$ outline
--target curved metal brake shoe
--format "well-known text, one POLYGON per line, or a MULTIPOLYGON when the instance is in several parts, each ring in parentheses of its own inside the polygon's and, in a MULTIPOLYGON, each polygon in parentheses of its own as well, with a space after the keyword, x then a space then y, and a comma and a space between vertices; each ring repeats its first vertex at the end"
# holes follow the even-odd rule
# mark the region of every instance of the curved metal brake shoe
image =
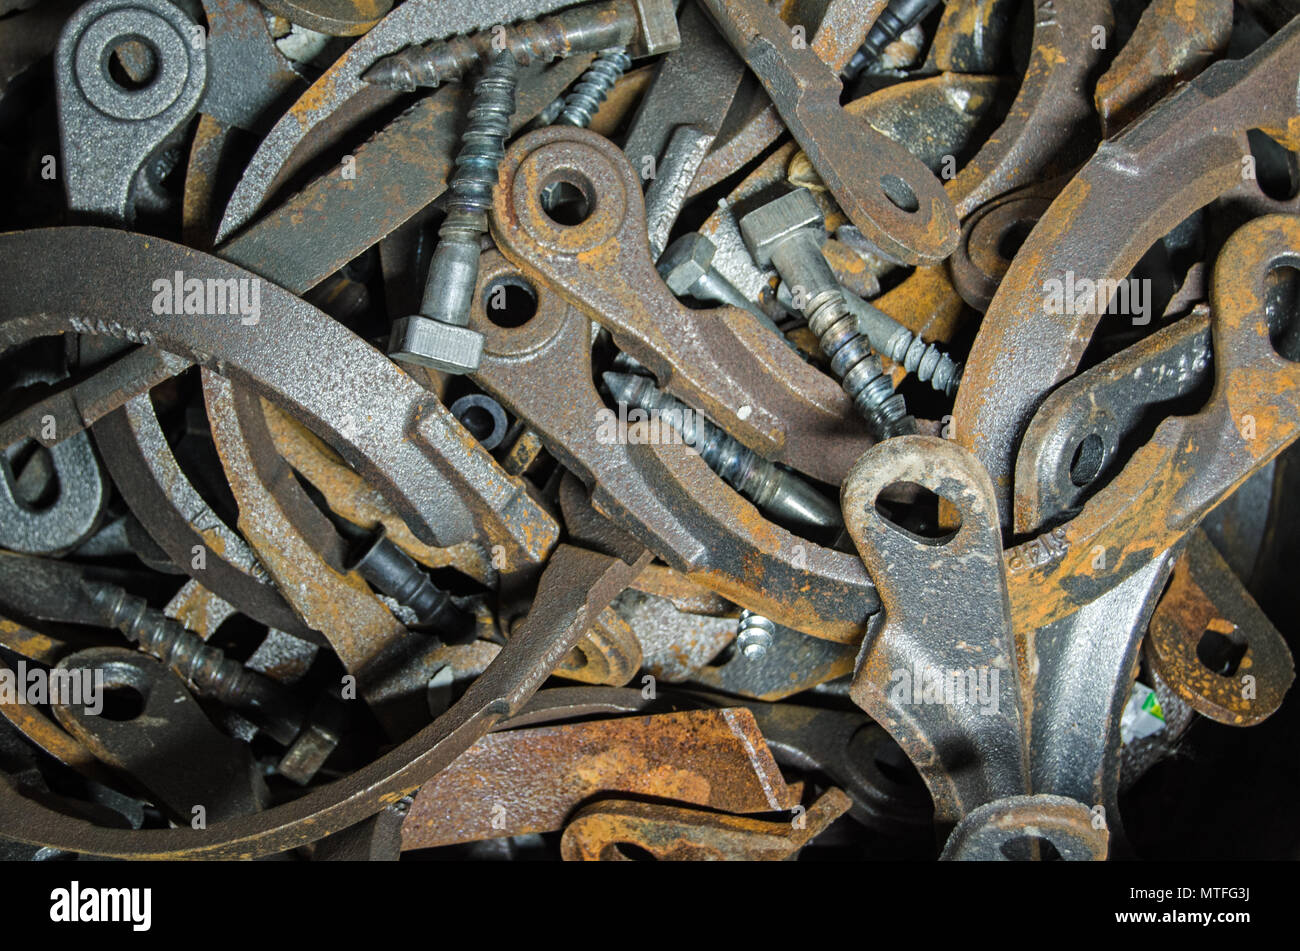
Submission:
POLYGON ((222 260, 162 241, 128 233, 90 228, 62 228, 0 235, 0 276, 12 291, 0 306, 0 346, 37 336, 69 332, 116 337, 168 349, 204 365, 291 409, 382 491, 423 542, 446 545, 468 540, 502 545, 509 570, 520 570, 543 560, 558 538, 558 525, 529 495, 520 479, 509 477, 433 396, 352 333, 292 295, 222 260), (210 316, 164 313, 187 289, 230 284, 258 288, 259 313, 210 316), (52 259, 85 261, 102 309, 117 316, 109 320, 84 315, 85 286, 68 283, 42 263, 52 259))
POLYGON ((205 830, 188 829, 130 830, 104 828, 55 811, 27 797, 8 776, 0 776, 0 836, 78 853, 136 859, 191 858, 220 859, 249 858, 281 852, 313 842, 367 819, 418 788, 502 720, 518 712, 601 612, 650 563, 648 552, 632 563, 561 545, 543 571, 534 605, 523 625, 466 692, 443 716, 369 765, 293 801, 250 816, 235 817, 205 830))
POLYGON ((1012 482, 1017 448, 1035 409, 1051 389, 1075 370, 1110 294, 1068 307, 1049 306, 1047 290, 1076 276, 1104 289, 1118 287, 1150 246, 1198 208, 1242 182, 1242 158, 1250 154, 1245 131, 1258 127, 1289 146, 1297 145, 1295 77, 1300 71, 1300 22, 1295 19, 1244 60, 1217 62, 1104 144, 1059 195, 1027 239, 994 296, 971 351, 954 409, 955 438, 978 455, 993 477, 1004 524, 1011 524, 1013 513, 1012 482), (1116 208, 1132 226, 1116 227, 1116 208))

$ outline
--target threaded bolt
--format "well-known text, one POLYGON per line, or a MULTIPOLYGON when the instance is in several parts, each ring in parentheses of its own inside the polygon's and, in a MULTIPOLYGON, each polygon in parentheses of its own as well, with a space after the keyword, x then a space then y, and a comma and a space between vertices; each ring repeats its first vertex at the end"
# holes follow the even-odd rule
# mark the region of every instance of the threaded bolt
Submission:
POLYGON ((91 600, 100 611, 105 625, 116 628, 142 650, 165 664, 189 683, 200 695, 215 699, 233 708, 259 711, 265 716, 269 733, 281 743, 290 743, 300 730, 303 720, 277 686, 209 645, 200 637, 119 586, 108 583, 85 581, 91 600))
POLYGON ((842 294, 837 291, 826 295, 805 309, 810 330, 818 337, 820 346, 834 373, 860 413, 883 438, 914 432, 916 425, 907 412, 903 398, 895 392, 891 380, 884 372, 879 360, 872 352, 869 339, 859 332, 856 319, 848 309, 842 294))
MULTIPOLYGON (((841 288, 846 305, 857 319, 859 332, 868 338, 874 351, 903 367, 905 372, 912 373, 922 382, 929 382, 934 389, 950 397, 955 395, 963 367, 933 343, 927 343, 891 317, 869 302, 846 290, 841 288)), ((789 286, 783 281, 778 287, 777 298, 784 306, 793 306, 789 286)))
POLYGON ((843 523, 839 509, 805 481, 760 456, 739 442, 714 423, 656 387, 650 378, 638 375, 607 372, 601 377, 615 399, 653 414, 680 434, 684 443, 693 447, 715 473, 758 507, 779 517, 819 528, 834 528, 843 523))
POLYGON ((962 365, 954 361, 934 344, 925 342, 905 329, 880 351, 910 373, 914 373, 917 379, 923 382, 929 382, 932 387, 950 397, 955 395, 960 380, 962 365))
POLYGON ((475 85, 475 96, 448 191, 447 214, 439 231, 439 242, 430 263, 420 313, 395 321, 388 353, 395 360, 431 367, 449 373, 467 373, 476 370, 481 360, 483 336, 468 328, 469 310, 477 280, 482 236, 488 232, 487 217, 515 106, 517 64, 511 52, 500 52, 475 85))
POLYGON ((602 50, 591 65, 565 97, 565 105, 555 124, 588 128, 601 103, 606 99, 608 93, 631 66, 632 61, 623 45, 602 50))
POLYGON ((509 26, 427 43, 379 59, 362 74, 363 81, 403 92, 458 80, 480 62, 490 60, 500 52, 502 43, 518 64, 527 66, 535 62, 545 63, 577 53, 627 46, 638 34, 639 24, 635 6, 630 0, 608 0, 563 11, 553 16, 519 22, 509 26))
POLYGON ((848 308, 839 282, 819 249, 826 235, 821 229, 822 216, 813 196, 801 187, 745 215, 738 223, 747 246, 759 265, 773 264, 783 279, 804 298, 801 308, 834 374, 878 439, 916 432, 915 422, 871 349, 870 340, 859 332, 858 322, 848 308))
POLYGON ((770 619, 747 610, 741 612, 736 640, 736 647, 745 658, 758 659, 766 655, 775 634, 775 624, 770 619))

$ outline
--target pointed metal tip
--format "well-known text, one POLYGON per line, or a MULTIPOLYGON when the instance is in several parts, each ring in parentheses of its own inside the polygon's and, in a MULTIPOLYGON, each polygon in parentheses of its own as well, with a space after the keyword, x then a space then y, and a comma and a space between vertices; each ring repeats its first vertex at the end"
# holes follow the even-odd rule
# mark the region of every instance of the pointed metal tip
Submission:
POLYGON ((811 526, 828 529, 840 527, 843 523, 840 507, 817 491, 813 486, 789 472, 778 469, 780 482, 778 490, 767 506, 771 511, 784 517, 811 526))
POLYGON ((602 379, 612 396, 616 399, 627 402, 637 383, 637 377, 631 374, 619 373, 611 371, 602 372, 602 379))
POLYGON ((413 91, 415 87, 409 75, 409 71, 396 55, 391 55, 380 59, 370 66, 361 74, 360 79, 369 84, 382 86, 401 92, 408 92, 413 91))

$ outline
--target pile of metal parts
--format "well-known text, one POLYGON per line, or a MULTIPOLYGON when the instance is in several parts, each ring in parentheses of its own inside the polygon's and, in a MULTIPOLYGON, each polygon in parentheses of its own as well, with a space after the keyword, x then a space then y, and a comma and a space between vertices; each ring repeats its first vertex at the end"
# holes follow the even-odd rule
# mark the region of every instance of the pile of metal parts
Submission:
POLYGON ((1035 859, 1296 852, 1296 824, 1224 847, 1219 809, 1294 819, 1300 775, 1291 687, 1300 413, 1300 4, 1284 0, 403 0, 0 0, 0 657, 0 856, 49 858, 1035 859))

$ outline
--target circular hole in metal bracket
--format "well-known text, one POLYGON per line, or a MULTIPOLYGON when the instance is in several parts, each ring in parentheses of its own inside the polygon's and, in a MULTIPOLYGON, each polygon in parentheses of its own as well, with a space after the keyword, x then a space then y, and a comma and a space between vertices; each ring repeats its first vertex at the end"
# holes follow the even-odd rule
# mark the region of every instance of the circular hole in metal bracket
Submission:
POLYGON ((960 515, 956 505, 952 506, 957 518, 956 525, 940 524, 940 496, 925 486, 901 479, 886 486, 878 493, 874 505, 877 515, 892 527, 903 532, 919 542, 930 545, 944 545, 953 539, 961 529, 960 515))
POLYGON ((128 34, 112 40, 104 49, 102 68, 106 77, 123 91, 133 92, 145 89, 155 81, 159 72, 159 55, 155 46, 144 37, 137 34, 128 34))
POLYGON ((133 721, 143 713, 145 698, 137 689, 131 686, 123 685, 114 687, 105 687, 102 697, 102 709, 99 715, 106 719, 119 722, 133 721))
POLYGON ((37 512, 47 510, 58 501, 61 489, 58 471, 52 452, 35 440, 23 439, 0 455, 0 478, 8 481, 14 499, 22 506, 30 511, 37 512))
POLYGON ((894 206, 907 213, 915 213, 919 208, 919 203, 916 195, 912 188, 899 176, 890 174, 882 177, 881 186, 886 197, 894 206))
POLYGON ((999 850, 1006 859, 1013 861, 1063 861, 1063 858, 1056 846, 1048 838, 1032 835, 1020 835, 1001 843, 999 850))
POLYGON ((1105 456, 1105 447, 1101 437, 1094 433, 1087 436, 1077 446, 1071 462, 1069 476, 1074 487, 1082 488, 1091 483, 1100 473, 1105 456))
POLYGON ((1028 218, 1011 221, 999 237, 997 248, 998 256, 1007 261, 1011 261, 1020 250, 1036 223, 1037 219, 1028 218))
POLYGON ((494 325, 508 329, 521 327, 537 314, 538 300, 536 292, 530 283, 521 277, 514 275, 502 275, 491 280, 483 290, 484 313, 494 325))
POLYGON ((589 218, 594 211, 595 203, 594 188, 583 177, 569 171, 555 173, 552 179, 542 186, 540 200, 544 212, 554 223, 566 227, 580 225, 589 218))
POLYGON ((127 722, 135 720, 143 713, 153 685, 147 671, 133 664, 125 662, 111 662, 99 665, 92 670, 92 674, 102 674, 102 680, 96 675, 97 687, 101 690, 102 708, 98 716, 116 722, 127 722))
POLYGON ((633 861, 652 862, 658 861, 657 857, 651 852, 643 847, 631 842, 621 841, 613 844, 611 848, 625 859, 633 861))
POLYGON ((1234 627, 1230 633, 1212 626, 1207 626, 1197 644, 1196 654, 1199 661, 1209 670, 1219 676, 1232 677, 1236 672, 1248 649, 1248 645, 1240 636, 1234 627))
POLYGON ((120 7, 102 12, 84 27, 76 41, 70 66, 87 103, 115 120, 143 121, 158 116, 178 102, 198 101, 206 69, 205 53, 192 47, 188 37, 192 24, 180 10, 168 4, 155 4, 160 8, 120 7))

